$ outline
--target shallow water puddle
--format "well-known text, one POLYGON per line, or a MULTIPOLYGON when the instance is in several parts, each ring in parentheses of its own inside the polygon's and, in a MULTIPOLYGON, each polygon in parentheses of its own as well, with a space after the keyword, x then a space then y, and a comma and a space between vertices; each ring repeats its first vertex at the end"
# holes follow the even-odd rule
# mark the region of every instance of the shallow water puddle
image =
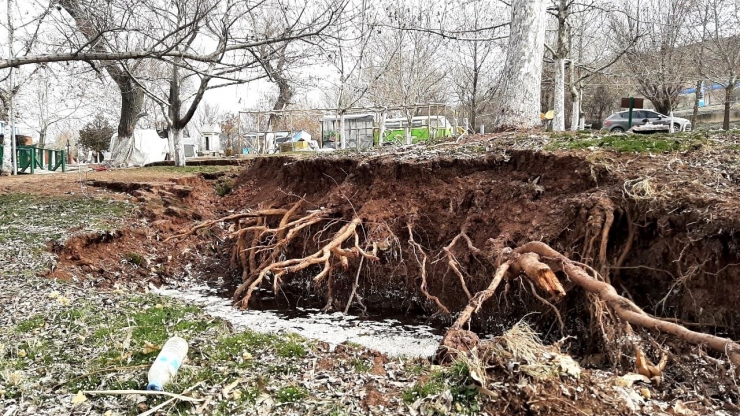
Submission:
POLYGON ((315 308, 298 308, 289 315, 281 311, 273 310, 239 310, 231 306, 231 300, 218 296, 215 289, 204 286, 194 286, 185 288, 155 288, 150 290, 154 293, 180 299, 199 305, 212 316, 221 318, 231 323, 235 330, 249 330, 265 333, 295 333, 307 338, 327 342, 333 347, 346 342, 352 342, 380 352, 390 357, 429 357, 434 354, 442 337, 434 333, 434 328, 424 325, 404 325, 394 319, 374 320, 364 319, 351 315, 345 315, 340 312, 326 314, 315 308))

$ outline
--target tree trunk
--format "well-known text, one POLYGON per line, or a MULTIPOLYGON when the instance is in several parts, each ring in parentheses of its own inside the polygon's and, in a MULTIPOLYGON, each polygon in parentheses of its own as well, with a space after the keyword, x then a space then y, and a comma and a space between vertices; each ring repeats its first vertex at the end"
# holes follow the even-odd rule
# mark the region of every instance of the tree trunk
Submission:
POLYGON ((503 84, 501 89, 495 114, 494 128, 501 130, 539 127, 540 123, 541 78, 545 31, 545 0, 512 0, 512 16, 510 28, 509 47, 503 73, 503 84))
POLYGON ((168 134, 168 143, 173 146, 169 148, 174 150, 173 152, 174 156, 175 166, 181 167, 185 166, 185 160, 183 140, 183 129, 175 128, 174 127, 169 129, 168 134))
POLYGON ((107 68, 110 75, 117 74, 113 78, 119 87, 121 94, 121 112, 117 131, 119 138, 129 138, 133 136, 136 125, 141 117, 144 104, 144 91, 134 82, 130 76, 121 74, 120 68, 107 68))
POLYGON ((553 131, 565 131, 565 59, 561 58, 555 59, 555 74, 554 97, 554 115, 552 127, 553 131))
MULTIPOLYGON (((411 133, 412 126, 412 122, 413 116, 407 106, 406 110, 407 126, 405 130, 405 144, 408 145, 412 144, 412 131, 411 133)), ((473 129, 475 129, 475 125, 473 125, 473 129)))
POLYGON ((731 100, 731 96, 735 86, 734 79, 725 88, 724 116, 723 121, 723 130, 730 130, 730 120, 731 100))
POLYGON ((346 125, 345 124, 345 116, 343 112, 340 116, 339 125, 340 145, 340 149, 345 149, 347 148, 347 144, 345 130, 346 125))
MULTIPOLYGON (((280 111, 285 110, 294 96, 294 92, 286 78, 280 75, 273 73, 272 75, 278 86, 279 93, 273 109, 275 111, 280 111)), ((279 115, 271 112, 269 120, 270 125, 276 128, 279 120, 282 115, 279 115)))
POLYGON ((580 122, 581 106, 580 99, 581 95, 577 87, 575 70, 575 66, 572 61, 569 68, 570 70, 570 79, 571 81, 570 90, 572 106, 571 113, 571 121, 570 130, 575 131, 579 129, 580 122))
MULTIPOLYGON (((101 65, 116 83, 121 93, 121 113, 118 128, 118 137, 116 143, 117 153, 113 153, 114 149, 110 149, 112 154, 112 163, 127 166, 131 163, 128 159, 133 152, 133 136, 136 125, 141 116, 144 103, 144 92, 134 80, 127 70, 115 63, 107 62, 101 65)), ((74 18, 79 31, 91 42, 98 39, 99 34, 93 22, 84 17, 85 13, 81 12, 86 7, 76 0, 62 0, 58 3, 74 18)), ((99 52, 107 52, 104 42, 97 42, 94 49, 99 52)))
POLYGON ((3 140, 3 147, 2 168, 0 172, 0 176, 10 176, 12 168, 11 155, 11 143, 9 129, 6 125, 6 131, 2 132, 4 137, 3 140))
POLYGON ((175 62, 172 66, 169 93, 169 116, 170 124, 168 134, 168 141, 170 156, 174 161, 176 166, 181 167, 185 167, 184 147, 182 141, 182 130, 184 127, 184 123, 181 123, 181 113, 182 101, 180 97, 181 87, 181 81, 179 71, 179 59, 175 57, 175 62))
POLYGON ((696 121, 698 117, 699 105, 700 100, 701 96, 703 80, 698 80, 696 86, 693 109, 691 120, 692 130, 696 125, 696 121))

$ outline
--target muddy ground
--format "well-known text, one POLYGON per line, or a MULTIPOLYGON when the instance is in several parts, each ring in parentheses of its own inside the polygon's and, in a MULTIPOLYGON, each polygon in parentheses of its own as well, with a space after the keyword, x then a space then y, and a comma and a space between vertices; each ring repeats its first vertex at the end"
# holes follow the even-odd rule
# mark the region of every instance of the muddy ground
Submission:
MULTIPOLYGON (((218 283, 231 292, 245 282, 254 283, 259 271, 249 260, 264 264, 309 257, 330 242, 343 227, 358 218, 358 249, 376 250, 376 259, 352 257, 343 265, 335 257, 327 264, 332 272, 318 283, 313 279, 324 267, 324 261, 281 275, 267 273, 260 286, 282 290, 289 307, 307 299, 327 309, 355 313, 371 310, 414 316, 443 327, 450 325, 470 296, 489 286, 501 249, 518 247, 530 241, 542 241, 572 259, 595 269, 621 293, 652 315, 684 324, 692 329, 734 339, 739 337, 740 266, 739 247, 740 136, 729 134, 685 134, 681 136, 634 136, 548 135, 535 133, 476 136, 462 142, 383 149, 359 153, 339 152, 319 157, 273 157, 248 160, 245 166, 187 174, 169 170, 122 170, 96 173, 77 181, 56 175, 13 178, 0 184, 0 192, 72 193, 125 200, 137 207, 136 221, 108 232, 83 233, 48 246, 58 261, 44 276, 65 281, 83 280, 104 291, 126 282, 142 288, 192 278, 218 283), (291 234, 249 236, 246 247, 239 246, 238 231, 255 225, 274 229, 315 214, 322 219, 291 234), (231 215, 297 207, 288 215, 272 215, 253 223, 214 220, 231 215), (189 236, 171 237, 207 221, 213 222, 189 236), (236 252, 255 252, 256 259, 239 259, 236 252)), ((596 380, 634 371, 635 355, 624 333, 604 328, 620 322, 598 319, 591 298, 560 274, 568 295, 556 301, 518 277, 508 279, 472 319, 470 328, 483 336, 502 336, 524 318, 547 345, 557 342, 562 351, 576 358, 585 370, 576 382, 561 374, 549 379, 513 374, 510 362, 492 360, 483 388, 492 388, 496 383, 515 382, 518 388, 494 395, 476 394, 488 414, 631 414, 737 414, 739 395, 726 356, 649 329, 635 328, 634 336, 656 362, 662 348, 670 357, 661 385, 624 388, 596 380)), ((244 300, 245 291, 237 291, 237 300, 244 300)), ((345 249, 353 247, 352 239, 342 244, 345 249)))

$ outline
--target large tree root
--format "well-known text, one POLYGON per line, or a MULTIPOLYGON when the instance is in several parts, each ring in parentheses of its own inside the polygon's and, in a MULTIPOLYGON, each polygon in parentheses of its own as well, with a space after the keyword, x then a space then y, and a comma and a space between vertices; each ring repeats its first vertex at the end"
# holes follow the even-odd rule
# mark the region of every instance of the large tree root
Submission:
POLYGON ((246 294, 236 303, 242 308, 246 308, 253 292, 269 273, 274 278, 274 290, 278 291, 281 283, 281 279, 285 274, 298 272, 314 265, 323 265, 322 270, 313 278, 314 282, 318 283, 328 276, 337 264, 343 269, 347 269, 350 259, 361 256, 369 260, 378 261, 377 248, 374 244, 372 251, 368 252, 360 247, 357 228, 362 222, 360 218, 355 218, 340 229, 329 242, 314 253, 306 257, 276 261, 281 247, 285 246, 295 235, 299 230, 317 221, 304 217, 301 222, 285 223, 284 227, 294 224, 283 239, 278 241, 272 248, 272 254, 252 274, 256 274, 256 278, 245 281, 235 294, 235 301, 246 288, 246 294), (352 248, 342 248, 342 244, 351 239, 355 240, 352 248))
POLYGON ((475 347, 471 342, 472 336, 461 328, 480 307, 483 302, 492 296, 494 291, 509 270, 512 275, 524 274, 543 289, 548 289, 552 295, 565 295, 563 289, 550 280, 550 275, 554 276, 551 267, 562 270, 573 282, 605 303, 620 319, 630 324, 671 334, 692 344, 705 345, 715 350, 726 354, 734 365, 740 365, 740 345, 729 339, 692 331, 681 325, 649 315, 628 299, 620 296, 611 284, 596 279, 575 263, 542 242, 530 242, 516 249, 510 254, 504 253, 505 262, 497 271, 492 282, 487 289, 475 295, 445 336, 436 357, 443 358, 453 349, 465 351, 475 347), (544 259, 549 265, 539 262, 540 257, 544 259))
POLYGON ((170 237, 164 240, 165 243, 170 241, 170 240, 182 238, 194 234, 200 229, 209 228, 217 224, 227 222, 234 222, 238 223, 241 219, 248 218, 255 218, 272 216, 283 215, 288 211, 284 209, 267 209, 263 210, 251 211, 250 212, 235 214, 215 220, 207 221, 201 223, 181 233, 170 237))

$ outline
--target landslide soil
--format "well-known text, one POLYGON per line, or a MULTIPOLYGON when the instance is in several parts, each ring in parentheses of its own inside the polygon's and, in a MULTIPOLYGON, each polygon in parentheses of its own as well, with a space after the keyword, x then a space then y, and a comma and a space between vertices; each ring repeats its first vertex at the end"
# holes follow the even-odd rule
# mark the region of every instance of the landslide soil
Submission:
MULTIPOLYGON (((309 255, 326 243, 341 225, 354 218, 362 219, 362 239, 382 243, 378 262, 366 262, 358 274, 358 292, 368 309, 386 309, 425 317, 443 324, 451 321, 420 289, 422 269, 427 273, 428 292, 454 313, 469 301, 462 283, 473 294, 487 286, 495 269, 487 260, 505 247, 515 247, 530 241, 543 241, 570 258, 593 266, 609 279, 618 291, 652 314, 690 325, 693 329, 738 339, 740 265, 738 224, 740 139, 734 135, 688 136, 667 151, 614 151, 605 140, 583 149, 568 149, 584 137, 500 134, 473 138, 461 143, 383 149, 359 154, 340 153, 308 158, 284 157, 253 158, 227 181, 233 190, 223 197, 214 192, 214 179, 224 185, 224 177, 211 175, 169 181, 151 178, 148 185, 125 186, 126 178, 88 184, 124 192, 141 206, 142 223, 108 237, 84 236, 52 248, 60 255, 54 277, 84 276, 103 286, 114 285, 119 278, 161 284, 188 274, 219 282, 225 277, 231 289, 241 282, 241 271, 231 260, 233 242, 228 237, 228 223, 212 227, 194 236, 163 244, 164 239, 199 222, 249 210, 289 207, 303 197, 303 210, 330 209, 335 222, 314 226, 284 249, 286 259, 309 255), (462 241, 450 249, 450 258, 443 249, 463 231, 473 247, 462 241), (412 236, 428 257, 427 263, 409 241, 412 236), (451 256, 463 276, 462 282, 448 263, 451 256), (129 255, 144 252, 144 263, 129 255)), ((594 324, 586 294, 566 282, 567 296, 555 306, 566 323, 561 329, 552 305, 542 301, 521 279, 509 280, 473 319, 473 328, 486 334, 500 334, 526 315, 548 343, 572 334, 563 346, 589 364, 608 366, 603 336, 594 324)), ((344 310, 359 268, 356 261, 334 276, 331 285, 308 285, 317 267, 284 278, 283 288, 287 294, 312 294, 336 310, 344 310)), ((704 393, 737 404, 737 394, 728 390, 727 379, 687 365, 676 365, 667 372, 677 387, 692 382, 708 386, 704 393)), ((704 357, 702 350, 656 334, 654 338, 672 350, 674 360, 681 355, 704 357)), ((657 143, 662 137, 644 139, 657 143)))
MULTIPOLYGON (((361 278, 363 296, 376 307, 394 306, 407 311, 436 312, 435 305, 418 292, 421 270, 419 255, 409 248, 408 224, 430 258, 427 267, 429 291, 451 310, 459 310, 468 302, 459 279, 451 270, 442 250, 464 229, 476 248, 486 251, 518 246, 529 241, 543 241, 575 260, 603 268, 620 291, 654 314, 700 324, 703 329, 737 337, 740 272, 737 248, 739 239, 737 154, 704 143, 698 149, 660 154, 629 154, 606 151, 541 151, 517 148, 504 137, 496 136, 450 149, 412 149, 402 152, 304 159, 278 158, 257 159, 239 174, 234 192, 222 199, 224 206, 234 210, 262 207, 288 207, 301 196, 309 209, 334 208, 341 219, 362 218, 365 236, 371 240, 388 238, 389 248, 382 253, 380 262, 367 264, 361 278), (613 210, 614 220, 603 239, 598 217, 606 210, 613 210), (604 240, 607 262, 599 265, 598 248, 604 240)), ((477 322, 490 332, 494 324, 505 328, 533 308, 543 313, 543 326, 550 327, 555 320, 548 307, 522 291, 486 305, 477 322)), ((452 249, 471 294, 487 287, 494 269, 461 242, 452 249)), ((334 279, 335 308, 342 310, 355 276, 356 266, 334 279)), ((300 242, 287 257, 305 255, 329 237, 300 242)), ((574 296, 559 307, 568 315, 578 315, 579 298, 574 296)))

